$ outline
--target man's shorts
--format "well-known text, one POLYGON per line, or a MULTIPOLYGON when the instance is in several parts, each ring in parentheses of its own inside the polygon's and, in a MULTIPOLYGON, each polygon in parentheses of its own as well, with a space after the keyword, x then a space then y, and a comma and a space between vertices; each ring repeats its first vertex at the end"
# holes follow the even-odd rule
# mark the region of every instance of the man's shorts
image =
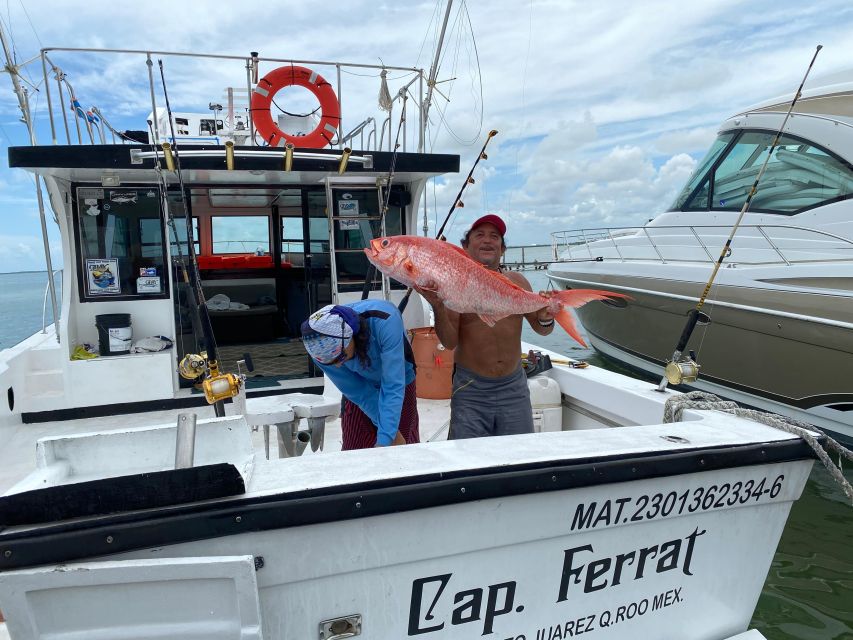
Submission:
POLYGON ((534 432, 531 402, 526 376, 519 363, 518 369, 508 376, 497 378, 482 377, 458 365, 454 368, 451 404, 451 421, 448 439, 460 439, 477 437, 529 433, 534 432))

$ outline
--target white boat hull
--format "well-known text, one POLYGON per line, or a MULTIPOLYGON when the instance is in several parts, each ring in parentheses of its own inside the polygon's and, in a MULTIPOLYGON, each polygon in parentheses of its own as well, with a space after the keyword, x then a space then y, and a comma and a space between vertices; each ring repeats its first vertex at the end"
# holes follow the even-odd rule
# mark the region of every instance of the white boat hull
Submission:
MULTIPOLYGON (((0 581, 0 605, 14 640, 45 638, 316 638, 322 623, 347 617, 361 626, 359 637, 387 640, 402 638, 552 640, 590 633, 609 639, 723 640, 746 630, 792 503, 799 497, 813 463, 799 440, 769 428, 720 414, 688 412, 683 423, 573 432, 561 432, 320 455, 248 465, 237 428, 221 454, 247 477, 246 493, 218 500, 6 529, 0 537, 0 581)), ((112 448, 156 447, 160 434, 148 429, 109 435, 79 436, 42 449, 64 451, 92 467, 82 476, 97 482, 112 448), (99 457, 88 454, 85 437, 98 446, 99 457)), ((199 429, 218 441, 230 418, 199 429)), ((202 441, 198 444, 213 460, 218 455, 202 441)), ((73 491, 75 486, 61 483, 52 489, 73 491)))

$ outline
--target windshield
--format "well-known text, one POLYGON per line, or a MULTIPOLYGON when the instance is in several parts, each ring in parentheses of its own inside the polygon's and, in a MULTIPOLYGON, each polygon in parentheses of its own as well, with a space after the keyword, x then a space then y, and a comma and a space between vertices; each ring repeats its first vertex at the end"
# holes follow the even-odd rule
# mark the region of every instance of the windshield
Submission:
POLYGON ((671 208, 673 210, 681 210, 688 197, 692 194, 700 180, 704 177, 709 167, 714 164, 720 155, 727 146, 734 136, 734 132, 728 132, 720 135, 715 141, 688 181, 671 208))
MULTIPOLYGON (((853 166, 812 143, 790 136, 782 136, 774 150, 750 204, 752 210, 788 215, 834 201, 850 198, 853 193, 853 166)), ((774 134, 764 131, 742 131, 734 143, 729 145, 732 133, 721 135, 674 205, 676 210, 738 210, 742 208, 772 146, 774 134), (716 159, 723 150, 725 154, 717 164, 716 159)))

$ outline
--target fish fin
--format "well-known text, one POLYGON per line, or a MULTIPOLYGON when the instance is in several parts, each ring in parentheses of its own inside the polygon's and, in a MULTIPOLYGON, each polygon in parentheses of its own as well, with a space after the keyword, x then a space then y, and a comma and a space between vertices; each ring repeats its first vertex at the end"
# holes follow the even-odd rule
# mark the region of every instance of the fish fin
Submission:
POLYGON ((478 316, 482 322, 484 322, 487 326, 492 327, 500 320, 504 317, 498 317, 490 315, 484 314, 478 314, 478 316))
POLYGON ((460 253, 470 260, 473 260, 469 254, 462 248, 449 242, 445 242, 446 246, 460 253))
POLYGON ((558 292, 552 297, 562 305, 573 307, 579 307, 591 301, 598 300, 605 300, 614 298, 631 299, 629 295, 602 290, 584 289, 569 289, 558 292))
POLYGON ((418 269, 411 260, 407 258, 402 264, 403 268, 407 274, 414 277, 418 274, 418 269))
POLYGON ((578 331, 571 313, 568 309, 563 308, 554 316, 557 323, 576 341, 583 346, 588 347, 578 331))
POLYGON ((480 267, 488 272, 490 276, 502 282, 502 284, 506 285, 515 290, 529 292, 503 273, 494 271, 490 269, 481 263, 477 263, 480 267))

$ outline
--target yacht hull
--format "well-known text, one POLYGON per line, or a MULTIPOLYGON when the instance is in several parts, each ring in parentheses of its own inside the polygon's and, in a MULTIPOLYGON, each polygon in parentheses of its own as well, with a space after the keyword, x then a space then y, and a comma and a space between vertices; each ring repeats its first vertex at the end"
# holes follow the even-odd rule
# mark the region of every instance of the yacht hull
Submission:
MULTIPOLYGON (((711 318, 711 325, 697 327, 685 351, 695 350, 701 368, 699 380, 688 387, 709 391, 754 407, 791 416, 827 430, 848 442, 853 441, 853 392, 848 381, 853 378, 853 331, 833 319, 849 314, 850 299, 792 291, 765 290, 749 287, 719 286, 712 293, 703 309, 711 318)), ((684 326, 686 312, 695 305, 699 283, 670 280, 653 280, 625 275, 552 272, 550 277, 561 286, 607 288, 628 293, 633 298, 625 308, 599 303, 588 304, 577 311, 595 349, 608 357, 654 376, 661 376, 684 326)))

